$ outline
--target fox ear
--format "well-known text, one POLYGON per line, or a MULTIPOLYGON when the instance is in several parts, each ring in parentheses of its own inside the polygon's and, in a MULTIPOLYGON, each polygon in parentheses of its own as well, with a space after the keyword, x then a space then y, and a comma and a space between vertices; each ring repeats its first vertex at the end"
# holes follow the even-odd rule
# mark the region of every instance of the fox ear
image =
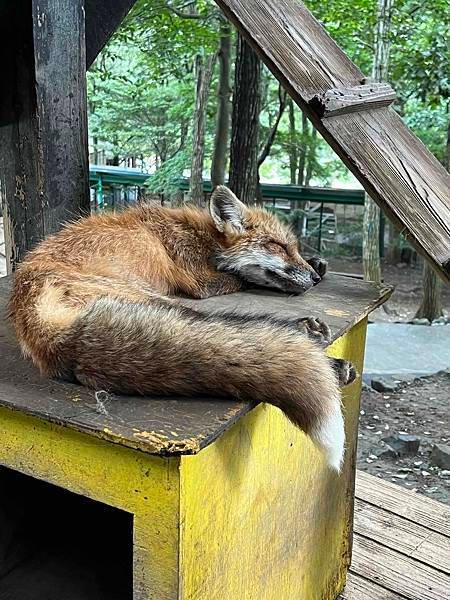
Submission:
POLYGON ((223 232, 227 224, 231 226, 238 234, 244 232, 244 218, 247 208, 235 195, 230 189, 225 186, 217 186, 210 197, 209 206, 209 211, 216 227, 219 231, 223 232))

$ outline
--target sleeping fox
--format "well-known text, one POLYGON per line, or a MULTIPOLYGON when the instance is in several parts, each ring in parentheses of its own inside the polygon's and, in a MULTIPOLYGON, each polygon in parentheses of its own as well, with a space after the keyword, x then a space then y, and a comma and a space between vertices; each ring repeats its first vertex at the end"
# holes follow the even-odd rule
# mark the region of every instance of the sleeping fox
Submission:
POLYGON ((270 317, 244 317, 231 313, 201 314, 180 304, 176 296, 203 298, 240 291, 253 284, 296 294, 303 293, 319 281, 325 272, 326 263, 320 259, 305 260, 300 255, 297 241, 292 232, 273 215, 261 209, 247 207, 226 187, 220 186, 212 193, 207 211, 189 207, 173 209, 147 205, 134 207, 121 213, 94 215, 66 225, 58 234, 49 237, 28 254, 16 273, 9 310, 22 349, 47 376, 69 379, 93 388, 126 394, 183 395, 204 394, 236 397, 250 401, 265 401, 278 407, 326 453, 330 465, 339 471, 344 451, 344 426, 341 411, 339 385, 350 383, 356 376, 349 362, 327 358, 320 347, 330 340, 330 330, 323 322, 310 318, 292 322, 270 317))

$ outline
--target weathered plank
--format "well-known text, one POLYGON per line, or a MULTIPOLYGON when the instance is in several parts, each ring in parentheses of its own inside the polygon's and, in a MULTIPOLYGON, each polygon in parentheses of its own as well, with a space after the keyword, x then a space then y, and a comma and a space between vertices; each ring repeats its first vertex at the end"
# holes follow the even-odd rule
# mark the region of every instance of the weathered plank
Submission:
POLYGON ((450 593, 450 577, 436 570, 429 566, 414 560, 373 541, 356 534, 354 538, 352 566, 352 571, 362 577, 382 586, 411 600, 448 600, 450 593))
POLYGON ((347 583, 345 588, 338 600, 397 600, 401 599, 401 596, 382 587, 355 574, 350 572, 347 578, 347 583))
POLYGON ((323 118, 359 111, 389 106, 396 98, 396 94, 389 84, 381 83, 373 83, 347 88, 331 89, 323 94, 314 96, 310 103, 313 109, 323 118))
POLYGON ((446 536, 450 538, 450 507, 385 481, 378 478, 374 481, 374 477, 357 470, 356 485, 356 498, 376 506, 414 522, 419 523, 424 527, 446 536))
POLYGON ((32 247, 42 238, 58 229, 64 221, 89 210, 86 102, 86 69, 84 15, 84 0, 61 0, 56 3, 49 0, 19 0, 2 6, 0 46, 6 71, 5 78, 6 85, 2 87, 0 125, 0 191, 3 207, 8 265, 13 266, 20 260, 26 250, 32 247))
POLYGON ((431 260, 443 277, 450 281, 450 204, 449 199, 450 177, 444 168, 410 132, 391 107, 340 115, 322 119, 308 102, 316 95, 321 95, 332 89, 349 88, 363 84, 365 80, 363 75, 329 36, 299 0, 215 0, 259 53, 261 57, 328 142, 373 198, 404 233, 417 250, 431 260))
POLYGON ((364 83, 364 75, 351 61, 301 2, 296 0, 248 0, 244 2, 237 0, 215 0, 226 15, 242 33, 259 53, 262 59, 295 99, 308 103, 315 95, 324 93, 333 88, 350 87, 364 83))
POLYGON ((398 114, 391 108, 385 108, 323 119, 323 126, 352 160, 359 172, 364 174, 366 188, 371 196, 380 203, 380 198, 390 199, 381 205, 391 219, 401 230, 405 238, 414 243, 421 253, 433 257, 450 279, 449 261, 450 257, 450 176, 420 141, 407 128, 398 114))
POLYGON ((435 568, 450 574, 450 538, 430 530, 417 523, 410 521, 385 510, 379 508, 357 498, 355 504, 354 528, 355 532, 363 536, 435 568))
POLYGON ((86 24, 86 59, 87 69, 91 66, 95 59, 136 1, 137 0, 115 0, 113 3, 108 0, 85 0, 86 24))

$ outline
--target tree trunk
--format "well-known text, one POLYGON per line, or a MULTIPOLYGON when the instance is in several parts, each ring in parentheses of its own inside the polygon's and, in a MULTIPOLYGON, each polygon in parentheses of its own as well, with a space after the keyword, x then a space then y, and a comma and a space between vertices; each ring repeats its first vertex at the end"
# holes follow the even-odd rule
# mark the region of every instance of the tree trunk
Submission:
MULTIPOLYGON (((365 200, 363 238, 363 262, 364 276, 365 280, 380 281, 381 279, 379 236, 380 210, 373 200, 366 194, 365 200)), ((372 71, 372 79, 377 82, 385 81, 388 69, 390 45, 390 31, 392 11, 394 0, 379 0, 379 10, 376 28, 375 45, 375 53, 372 71)))
POLYGON ((228 21, 221 22, 220 33, 219 50, 218 54, 219 62, 219 81, 217 94, 218 96, 218 108, 216 128, 211 170, 211 181, 213 188, 224 183, 228 151, 228 143, 231 107, 230 98, 231 93, 230 80, 231 36, 231 27, 228 21))
POLYGON ((238 32, 232 119, 232 130, 230 154, 230 166, 229 183, 230 187, 241 200, 250 204, 254 204, 258 196, 257 190, 258 186, 258 138, 259 128, 261 63, 257 55, 238 32))
POLYGON ((258 158, 258 169, 262 165, 269 155, 276 137, 276 135, 282 116, 283 116, 286 105, 287 94, 280 85, 279 88, 279 109, 274 123, 270 131, 266 141, 264 145, 258 158))
MULTIPOLYGON (((421 304, 415 316, 417 318, 427 318, 430 322, 438 318, 443 315, 441 295, 442 289, 442 283, 438 276, 429 263, 424 261, 423 283, 422 298, 421 304)), ((444 156, 443 164, 448 171, 450 164, 450 122, 447 131, 446 150, 444 156)))
POLYGON ((365 201, 363 223, 363 271, 365 280, 378 282, 381 281, 380 253, 379 246, 379 234, 380 212, 378 207, 366 193, 365 201))
POLYGON ((395 265, 401 261, 401 249, 400 244, 401 238, 399 230, 392 224, 394 223, 389 222, 389 244, 388 249, 386 255, 386 261, 390 264, 395 265))
POLYGON ((307 149, 306 145, 306 141, 308 133, 308 120, 305 114, 302 112, 302 134, 298 166, 297 185, 304 185, 306 158, 307 149))
POLYGON ((290 98, 288 102, 289 104, 289 154, 290 176, 290 183, 294 186, 297 182, 297 177, 296 179, 298 160, 297 135, 296 129, 295 112, 295 107, 292 99, 290 98))
POLYGON ((213 69, 216 55, 208 55, 205 60, 199 55, 196 58, 196 72, 197 78, 196 99, 194 116, 192 148, 192 156, 190 182, 190 197, 192 202, 199 206, 203 206, 203 170, 204 160, 205 130, 206 112, 213 69))
POLYGON ((309 188, 310 183, 313 173, 315 162, 316 149, 317 139, 317 130, 313 127, 309 146, 306 157, 307 160, 306 165, 306 171, 304 181, 304 185, 309 188))
POLYGON ((415 318, 426 318, 431 322, 443 315, 441 299, 441 290, 442 286, 441 281, 429 263, 425 261, 424 263, 423 280, 423 291, 422 300, 419 308, 416 313, 415 318))
MULTIPOLYGON (((298 158, 297 133, 296 129, 295 108, 294 101, 290 98, 288 99, 289 117, 289 151, 290 181, 291 185, 296 185, 297 181, 296 177, 297 173, 298 158)), ((291 212, 297 209, 297 204, 295 200, 290 200, 290 208, 291 212)))

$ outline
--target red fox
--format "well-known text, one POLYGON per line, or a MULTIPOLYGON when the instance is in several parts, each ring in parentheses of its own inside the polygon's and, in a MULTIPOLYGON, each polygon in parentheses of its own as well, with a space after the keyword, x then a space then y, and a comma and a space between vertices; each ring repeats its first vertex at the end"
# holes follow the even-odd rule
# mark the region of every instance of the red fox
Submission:
POLYGON ((293 233, 272 214, 243 204, 227 187, 220 186, 212 193, 207 211, 189 207, 175 209, 146 205, 131 208, 121 213, 94 215, 66 225, 60 232, 48 238, 28 254, 16 273, 9 309, 21 348, 47 376, 71 379, 92 388, 127 394, 185 395, 204 394, 234 397, 256 402, 263 401, 277 406, 325 452, 332 467, 339 471, 344 452, 344 426, 341 410, 339 384, 349 384, 356 376, 354 368, 346 361, 328 359, 320 346, 330 340, 330 330, 323 322, 310 318, 293 323, 269 316, 244 318, 235 314, 219 313, 206 316, 181 305, 175 296, 202 298, 244 290, 250 284, 298 294, 306 291, 324 276, 326 263, 320 259, 305 260, 299 255, 298 243, 293 233))

